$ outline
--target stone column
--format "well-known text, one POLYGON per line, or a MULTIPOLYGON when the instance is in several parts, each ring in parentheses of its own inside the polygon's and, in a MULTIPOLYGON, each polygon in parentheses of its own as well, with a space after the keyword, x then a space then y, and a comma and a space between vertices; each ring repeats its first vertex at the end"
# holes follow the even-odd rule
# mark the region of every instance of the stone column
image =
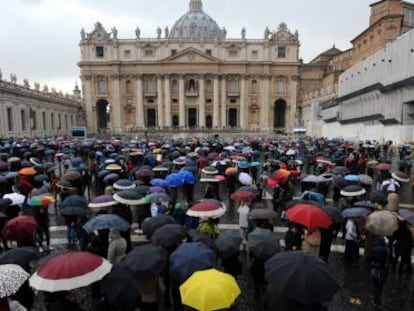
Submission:
POLYGON ((213 128, 215 128, 219 126, 220 125, 219 114, 219 77, 216 75, 215 77, 214 75, 213 86, 213 128))
POLYGON ((122 131, 122 123, 123 125, 121 118, 121 108, 120 87, 120 78, 118 74, 111 76, 112 82, 111 96, 112 100, 111 105, 112 109, 112 125, 114 132, 119 133, 122 131))
POLYGON ((184 102, 185 98, 184 83, 184 76, 180 75, 179 80, 179 126, 180 128, 184 128, 186 126, 185 115, 185 106, 184 102))
POLYGON ((164 126, 164 118, 163 99, 163 77, 160 75, 158 75, 157 78, 157 96, 158 110, 157 108, 158 126, 161 128, 165 127, 164 126))
POLYGON ((285 121, 285 127, 287 131, 291 130, 292 132, 295 125, 296 124, 300 124, 297 119, 296 117, 297 109, 296 102, 297 104, 298 84, 299 77, 296 73, 290 77, 291 80, 291 84, 290 82, 286 81, 289 93, 287 94, 289 98, 289 103, 287 103, 287 114, 289 111, 288 119, 289 117, 289 119, 285 121))
POLYGON ((240 120, 239 127, 243 129, 247 128, 246 127, 247 111, 247 94, 246 81, 247 77, 242 75, 240 78, 240 120))
POLYGON ((143 79, 142 75, 138 75, 136 78, 136 126, 142 128, 146 127, 145 126, 144 115, 145 114, 144 110, 143 93, 143 79))
POLYGON ((227 78, 224 74, 221 78, 221 125, 222 127, 226 127, 227 115, 227 107, 226 103, 227 97, 227 78))
POLYGON ((164 93, 165 113, 165 126, 167 127, 171 127, 172 125, 171 105, 170 83, 170 76, 168 75, 167 74, 164 78, 164 93))
POLYGON ((206 126, 206 122, 205 101, 205 88, 204 81, 205 83, 204 77, 205 76, 201 75, 199 77, 199 91, 198 104, 199 108, 198 113, 199 111, 198 123, 199 127, 204 127, 206 126))
MULTIPOLYGON (((93 93, 92 80, 90 75, 84 75, 82 81, 83 79, 84 89, 85 108, 86 116, 86 126, 88 130, 89 133, 93 133, 97 131, 97 120, 96 116, 93 115, 93 111, 92 107, 93 107, 95 103, 93 103, 93 93)), ((47 129, 43 129, 43 119, 42 122, 42 129, 44 132, 48 130, 47 129)), ((47 112, 46 114, 46 120, 47 118, 47 112)), ((48 124, 47 120, 45 124, 48 124)))
POLYGON ((262 128, 268 130, 269 128, 269 121, 270 117, 269 114, 270 106, 269 99, 270 81, 270 77, 266 75, 262 76, 261 75, 260 92, 260 123, 262 128))

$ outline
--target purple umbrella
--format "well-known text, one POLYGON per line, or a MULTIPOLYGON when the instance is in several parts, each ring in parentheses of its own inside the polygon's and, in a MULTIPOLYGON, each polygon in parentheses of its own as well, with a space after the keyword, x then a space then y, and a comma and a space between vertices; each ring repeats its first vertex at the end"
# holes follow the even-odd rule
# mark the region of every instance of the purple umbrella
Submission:
POLYGON ((157 186, 153 186, 152 188, 151 186, 147 192, 150 193, 165 193, 166 191, 163 187, 157 186))

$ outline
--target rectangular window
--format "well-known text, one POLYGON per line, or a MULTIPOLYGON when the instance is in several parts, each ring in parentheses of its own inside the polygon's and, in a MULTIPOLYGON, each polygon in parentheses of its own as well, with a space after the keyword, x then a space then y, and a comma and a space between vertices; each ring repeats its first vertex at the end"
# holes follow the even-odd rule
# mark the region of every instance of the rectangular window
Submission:
POLYGON ((9 107, 7 109, 7 117, 8 127, 8 131, 13 131, 14 126, 13 121, 13 114, 12 109, 13 108, 9 107))
POLYGON ((43 111, 42 114, 42 124, 43 130, 46 130, 46 112, 43 111))
POLYGON ((68 129, 68 117, 69 116, 65 115, 65 129, 68 129))
POLYGON ((106 94, 107 84, 107 83, 105 78, 99 78, 97 82, 97 94, 106 94))
POLYGON ((124 50, 124 58, 129 59, 131 58, 131 51, 129 50, 124 50))
POLYGON ((20 110, 21 127, 22 132, 23 131, 26 131, 26 115, 25 110, 20 110))
POLYGON ((32 130, 37 130, 36 113, 36 111, 32 110, 30 110, 30 123, 31 123, 30 125, 32 130))
POLYGON ((54 130, 55 128, 54 119, 54 115, 52 112, 50 116, 51 120, 51 129, 54 130))
POLYGON ((145 57, 153 57, 153 53, 154 54, 152 49, 146 49, 144 52, 145 57))
POLYGON ((277 93, 280 94, 285 94, 286 90, 285 89, 285 81, 283 80, 278 80, 277 83, 277 93))
POLYGON ((61 130, 62 129, 61 116, 62 115, 58 114, 58 130, 61 130))
POLYGON ((74 124, 73 119, 73 115, 71 115, 70 118, 70 125, 73 126, 74 124))
POLYGON ((178 103, 178 99, 175 98, 173 99, 172 100, 173 103, 178 103))
POLYGON ((103 58, 104 56, 104 47, 102 46, 96 46, 96 58, 103 58))
POLYGON ((277 52, 277 57, 280 58, 285 58, 286 56, 286 47, 278 47, 277 52))
POLYGON ((207 49, 206 52, 207 55, 212 55, 212 50, 211 49, 207 49))
POLYGON ((171 51, 171 55, 175 55, 177 52, 177 50, 176 49, 172 49, 171 51))
POLYGON ((238 50, 234 49, 232 49, 228 51, 228 56, 232 58, 237 57, 238 55, 238 50))
POLYGON ((206 103, 211 104, 212 103, 212 99, 211 98, 207 98, 209 99, 206 99, 206 103))
POLYGON ((252 59, 258 59, 258 50, 253 50, 252 53, 252 59))
POLYGON ((230 99, 230 103, 234 103, 233 104, 237 103, 237 100, 235 99, 230 99))

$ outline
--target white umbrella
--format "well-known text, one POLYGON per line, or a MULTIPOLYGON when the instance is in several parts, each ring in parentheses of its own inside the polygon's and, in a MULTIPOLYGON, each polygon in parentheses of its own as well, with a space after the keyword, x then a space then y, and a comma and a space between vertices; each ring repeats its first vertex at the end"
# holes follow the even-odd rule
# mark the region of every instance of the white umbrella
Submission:
POLYGON ((242 183, 244 185, 251 185, 253 180, 252 181, 252 177, 248 174, 249 173, 241 172, 238 177, 241 184, 242 183))
POLYGON ((3 196, 3 198, 7 198, 11 200, 12 202, 11 206, 12 205, 19 205, 24 203, 26 197, 24 195, 17 193, 8 193, 3 196))
POLYGON ((0 266, 0 298, 8 297, 16 293, 18 290, 29 277, 30 275, 23 268, 18 265, 14 264, 5 264, 0 266))

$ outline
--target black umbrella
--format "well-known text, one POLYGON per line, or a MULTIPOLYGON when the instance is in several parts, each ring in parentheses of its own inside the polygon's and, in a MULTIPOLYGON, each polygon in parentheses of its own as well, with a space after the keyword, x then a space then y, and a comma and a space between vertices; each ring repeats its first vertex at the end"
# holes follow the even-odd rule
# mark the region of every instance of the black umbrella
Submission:
POLYGON ((218 249, 216 245, 214 240, 212 240, 210 236, 198 230, 194 229, 191 229, 187 231, 188 240, 192 242, 201 242, 213 250, 217 253, 218 253, 218 249))
POLYGON ((335 294, 340 288, 339 282, 332 268, 318 257, 298 251, 296 252, 287 252, 276 254, 265 263, 266 279, 273 287, 285 297, 298 301, 303 304, 308 305, 321 302, 330 301, 335 294))
POLYGON ((250 211, 249 216, 252 219, 273 219, 277 217, 278 216, 276 212, 274 210, 267 208, 255 208, 250 211))
POLYGON ((234 256, 238 255, 240 252, 239 250, 242 239, 241 234, 239 230, 225 230, 220 233, 220 234, 217 239, 216 238, 215 245, 216 245, 221 259, 225 260, 234 256))
POLYGON ((248 246, 250 251, 258 258, 262 260, 267 260, 277 252, 279 251, 279 241, 276 233, 269 230, 258 227, 256 227, 253 231, 248 234, 248 246))
POLYGON ((128 268, 133 271, 136 277, 140 279, 146 279, 158 276, 161 271, 166 267, 167 263, 167 252, 160 247, 152 244, 147 244, 143 245, 137 246, 122 260, 121 265, 128 268))
POLYGON ((341 220, 342 218, 342 216, 340 210, 332 206, 326 206, 322 207, 322 209, 332 220, 337 222, 341 220))
POLYGON ((160 228, 165 225, 170 224, 176 224, 176 223, 175 219, 171 216, 165 215, 157 215, 159 216, 151 217, 147 218, 143 221, 142 226, 143 233, 150 239, 151 237, 158 228, 160 228))
POLYGON ((142 197, 142 193, 132 190, 124 190, 117 192, 113 195, 113 199, 118 202, 123 204, 130 205, 136 205, 140 203, 140 201, 139 201, 142 197))
POLYGON ((6 251, 0 255, 0 264, 16 264, 23 267, 27 266, 31 261, 38 260, 41 256, 40 252, 39 252, 38 248, 30 246, 31 247, 21 247, 10 249, 6 251))
POLYGON ((134 311, 137 307, 137 303, 139 300, 139 293, 138 288, 137 281, 134 276, 128 268, 118 265, 114 265, 110 273, 102 279, 100 283, 102 291, 105 296, 108 300, 111 305, 115 306, 121 310, 128 311, 134 311))
POLYGON ((184 228, 178 224, 166 224, 156 230, 151 237, 151 243, 166 248, 170 248, 178 245, 186 236, 184 228))
POLYGON ((362 195, 366 193, 366 190, 359 185, 346 185, 340 192, 340 194, 343 196, 350 197, 354 197, 362 195))
POLYGON ((75 195, 70 195, 63 200, 60 206, 60 211, 61 215, 66 216, 83 216, 87 214, 88 212, 88 204, 87 200, 83 196, 75 195))

